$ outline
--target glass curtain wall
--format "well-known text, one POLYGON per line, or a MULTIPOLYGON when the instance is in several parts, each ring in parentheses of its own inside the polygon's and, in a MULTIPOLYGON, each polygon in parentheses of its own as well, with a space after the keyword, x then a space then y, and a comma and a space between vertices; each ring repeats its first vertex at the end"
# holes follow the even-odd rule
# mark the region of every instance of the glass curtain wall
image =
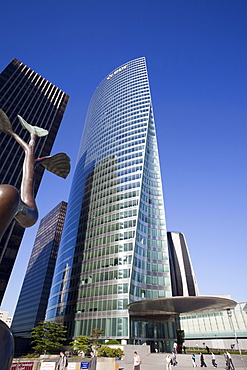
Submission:
POLYGON ((96 89, 89 106, 72 186, 61 244, 54 275, 47 313, 47 319, 63 322, 68 328, 69 338, 90 334, 93 328, 104 329, 104 334, 100 337, 105 338, 130 339, 130 326, 127 304, 136 300, 171 296, 171 291, 164 210, 158 153, 148 77, 145 58, 138 58, 122 65, 107 76, 96 89))

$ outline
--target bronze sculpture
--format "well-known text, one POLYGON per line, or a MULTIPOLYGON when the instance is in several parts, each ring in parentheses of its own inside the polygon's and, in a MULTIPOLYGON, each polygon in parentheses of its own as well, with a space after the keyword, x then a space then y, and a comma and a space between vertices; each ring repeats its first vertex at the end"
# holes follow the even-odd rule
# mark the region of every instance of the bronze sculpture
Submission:
MULTIPOLYGON (((34 171, 36 166, 43 165, 49 171, 65 179, 70 171, 70 158, 64 153, 59 153, 51 156, 35 159, 34 153, 35 145, 37 137, 42 137, 47 135, 48 131, 38 127, 28 124, 22 117, 18 116, 20 123, 30 134, 30 140, 28 144, 13 131, 12 125, 5 113, 0 108, 0 131, 12 136, 24 150, 24 154, 23 171, 20 191, 11 185, 5 184, 0 185, 0 240, 10 223, 14 219, 24 228, 29 227, 35 224, 38 218, 38 211, 34 197, 34 171)), ((2 370, 9 370, 13 359, 14 347, 13 337, 9 328, 0 319, 0 346, 1 344, 0 362, 3 366, 2 370)))
POLYGON ((10 223, 14 219, 24 228, 29 227, 35 224, 38 218, 38 212, 33 193, 34 177, 34 171, 35 167, 41 164, 49 171, 61 177, 66 178, 70 170, 70 158, 64 153, 59 153, 54 155, 36 159, 34 157, 35 144, 37 137, 47 136, 48 131, 38 127, 29 125, 22 117, 18 116, 19 121, 24 128, 30 132, 30 140, 28 144, 14 132, 10 121, 5 113, 0 109, 0 131, 10 135, 16 140, 23 149, 25 154, 21 187, 20 191, 11 185, 0 185, 0 241, 3 234, 10 223))

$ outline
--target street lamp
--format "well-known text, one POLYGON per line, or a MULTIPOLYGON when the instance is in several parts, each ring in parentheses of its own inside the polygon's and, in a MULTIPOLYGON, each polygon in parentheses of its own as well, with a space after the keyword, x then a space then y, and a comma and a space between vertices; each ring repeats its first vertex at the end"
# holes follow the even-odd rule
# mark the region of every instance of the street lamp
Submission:
POLYGON ((230 325, 233 332, 234 332, 234 336, 236 341, 237 346, 240 356, 241 362, 242 360, 243 367, 245 370, 245 364, 243 360, 243 358, 239 344, 239 343, 235 329, 234 324, 233 326, 232 313, 231 309, 227 309, 227 313, 229 320, 230 325))

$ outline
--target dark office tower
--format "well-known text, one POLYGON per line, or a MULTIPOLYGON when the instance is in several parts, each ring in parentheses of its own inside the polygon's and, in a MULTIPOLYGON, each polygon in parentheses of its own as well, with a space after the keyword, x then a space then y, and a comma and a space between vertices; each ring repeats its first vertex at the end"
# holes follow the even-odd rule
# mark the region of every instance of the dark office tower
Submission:
POLYGON ((15 337, 20 337, 29 338, 32 328, 36 326, 40 321, 44 321, 55 264, 56 259, 62 233, 67 206, 67 203, 62 201, 41 220, 34 244, 28 266, 13 319, 11 329, 15 337))
POLYGON ((71 191, 65 225, 55 269, 52 287, 46 316, 48 320, 62 321, 68 327, 68 336, 90 335, 92 328, 105 329, 102 338, 130 339, 130 320, 127 304, 141 299, 171 297, 171 288, 166 229, 161 178, 155 127, 148 76, 145 58, 138 58, 127 63, 114 70, 100 83, 91 100, 88 112, 71 191))
POLYGON ((183 234, 178 232, 169 232, 167 233, 169 252, 169 257, 171 274, 172 288, 172 292, 173 296, 195 296, 199 295, 198 288, 195 275, 189 253, 185 238, 183 234))
MULTIPOLYGON (((14 59, 4 70, 0 75, 0 108, 6 113, 13 125, 14 131, 18 134, 25 140, 29 140, 29 133, 20 125, 17 115, 19 115, 32 125, 42 127, 50 132, 46 137, 38 139, 35 153, 36 157, 42 157, 50 154, 59 127, 69 98, 64 92, 16 59, 14 59)), ((21 182, 23 157, 23 150, 12 137, 0 132, 0 184, 11 184, 19 189, 21 182)), ((24 232, 23 228, 13 222, 5 233, 0 243, 0 304, 3 297, 14 263, 24 232)), ((38 166, 35 175, 35 195, 36 195, 44 170, 43 166, 38 166)))

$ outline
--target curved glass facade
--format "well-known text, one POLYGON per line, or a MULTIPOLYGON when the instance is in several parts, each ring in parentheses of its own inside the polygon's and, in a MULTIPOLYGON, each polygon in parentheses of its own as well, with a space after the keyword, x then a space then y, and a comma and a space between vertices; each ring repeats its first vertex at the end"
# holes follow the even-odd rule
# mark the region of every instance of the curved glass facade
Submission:
POLYGON ((105 329, 102 338, 128 339, 131 335, 129 331, 129 317, 127 304, 140 299, 167 297, 172 296, 170 277, 165 219, 161 179, 155 128, 148 77, 145 58, 138 58, 122 65, 107 76, 96 89, 89 106, 72 186, 61 244, 57 260, 47 312, 47 320, 62 321, 68 328, 69 337, 76 337, 80 335, 89 335, 92 328, 105 329))

